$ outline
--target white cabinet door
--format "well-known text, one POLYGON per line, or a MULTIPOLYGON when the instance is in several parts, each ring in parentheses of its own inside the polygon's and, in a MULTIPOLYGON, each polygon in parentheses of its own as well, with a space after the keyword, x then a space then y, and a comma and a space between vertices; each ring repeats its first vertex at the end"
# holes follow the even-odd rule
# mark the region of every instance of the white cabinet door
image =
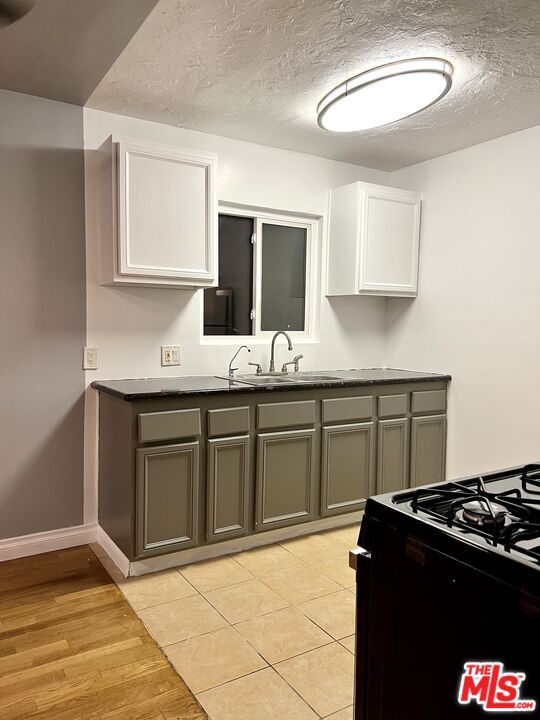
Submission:
POLYGON ((420 199, 417 193, 397 189, 378 186, 366 186, 362 191, 362 209, 361 246, 359 276, 359 293, 387 295, 416 295, 417 287, 420 221, 420 199))
POLYGON ((421 198, 418 193, 382 186, 359 182, 331 190, 329 226, 328 261, 327 295, 350 295, 415 296, 417 291, 421 198))
POLYGON ((217 155, 138 141, 111 138, 109 142, 112 198, 112 213, 104 212, 101 222, 101 281, 105 284, 118 284, 178 287, 182 288, 209 287, 217 284, 217 220, 216 175, 217 155))

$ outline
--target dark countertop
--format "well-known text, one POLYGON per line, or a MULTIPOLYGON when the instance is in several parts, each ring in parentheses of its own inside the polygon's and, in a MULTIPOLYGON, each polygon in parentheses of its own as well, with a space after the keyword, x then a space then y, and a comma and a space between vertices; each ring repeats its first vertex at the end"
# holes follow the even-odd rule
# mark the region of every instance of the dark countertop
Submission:
POLYGON ((425 382, 447 382, 451 380, 451 376, 447 374, 438 374, 396 369, 371 368, 362 369, 315 371, 319 374, 333 375, 337 379, 298 383, 293 381, 274 385, 251 385, 244 382, 231 381, 213 376, 195 376, 128 379, 93 382, 91 386, 95 389, 128 401, 134 401, 167 397, 195 396, 216 393, 236 393, 295 390, 340 387, 352 387, 368 385, 425 382))

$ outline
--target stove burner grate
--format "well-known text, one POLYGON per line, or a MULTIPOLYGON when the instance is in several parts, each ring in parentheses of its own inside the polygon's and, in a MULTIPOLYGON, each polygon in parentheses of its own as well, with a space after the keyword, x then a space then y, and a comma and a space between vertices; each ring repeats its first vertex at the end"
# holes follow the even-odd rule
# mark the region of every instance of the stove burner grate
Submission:
MULTIPOLYGON (((500 545, 507 551, 519 551, 538 561, 539 557, 539 547, 531 548, 524 542, 540 538, 540 499, 522 497, 522 491, 518 488, 495 493, 488 491, 483 476, 467 483, 461 482, 450 482, 441 487, 418 488, 412 495, 411 508, 415 514, 421 511, 443 522, 450 528, 455 527, 481 536, 494 545, 500 545)), ((532 494, 540 494, 540 464, 524 466, 520 479, 523 491, 532 494), (531 486, 538 487, 538 491, 531 491, 531 486)))
POLYGON ((524 466, 521 477, 522 486, 523 490, 532 494, 540 494, 540 464, 535 463, 524 466))

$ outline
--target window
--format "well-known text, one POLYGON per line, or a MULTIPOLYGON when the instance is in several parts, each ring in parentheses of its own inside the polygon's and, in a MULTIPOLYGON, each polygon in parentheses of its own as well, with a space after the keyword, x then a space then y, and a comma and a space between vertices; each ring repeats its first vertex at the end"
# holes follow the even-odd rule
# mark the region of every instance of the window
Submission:
POLYGON ((204 289, 204 335, 224 335, 247 336, 271 334, 278 330, 306 334, 310 333, 312 304, 310 296, 313 285, 315 252, 313 246, 317 222, 310 219, 266 214, 262 215, 247 213, 237 214, 222 212, 219 216, 219 287, 204 289))

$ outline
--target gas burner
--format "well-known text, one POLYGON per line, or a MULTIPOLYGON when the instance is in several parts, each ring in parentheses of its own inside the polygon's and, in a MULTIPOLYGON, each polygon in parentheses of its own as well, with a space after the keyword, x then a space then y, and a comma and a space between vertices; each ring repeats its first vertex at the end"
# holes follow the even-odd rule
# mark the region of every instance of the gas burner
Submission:
POLYGON ((469 524, 475 527, 482 528, 499 528, 503 526, 508 513, 507 509, 500 504, 483 499, 475 499, 462 504, 462 511, 463 519, 469 524))
POLYGON ((414 514, 433 519, 443 524, 454 533, 465 531, 469 537, 483 538, 494 548, 534 560, 540 566, 540 546, 537 542, 540 537, 540 462, 482 476, 418 488, 411 492, 394 496, 393 502, 410 502, 410 508, 414 514))

